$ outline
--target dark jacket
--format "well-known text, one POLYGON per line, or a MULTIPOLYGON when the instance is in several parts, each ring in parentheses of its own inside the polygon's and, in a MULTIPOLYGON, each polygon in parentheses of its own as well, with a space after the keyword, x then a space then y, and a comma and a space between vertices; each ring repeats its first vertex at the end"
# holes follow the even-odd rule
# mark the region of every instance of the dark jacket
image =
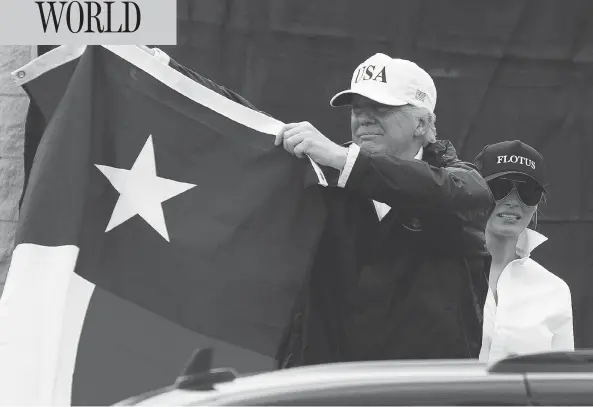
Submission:
MULTIPOLYGON (((335 187, 335 179, 324 191, 329 216, 309 278, 303 288, 277 357, 280 367, 343 361, 382 359, 457 358, 478 357, 482 335, 482 311, 487 291, 487 266, 489 259, 485 248, 484 235, 485 224, 493 207, 493 199, 485 182, 473 166, 458 159, 451 143, 440 141, 425 148, 422 161, 398 159, 387 154, 368 155, 361 150, 345 188, 335 187), (378 219, 371 199, 386 203, 392 208, 382 221, 378 219)), ((235 92, 220 86, 171 60, 169 65, 201 84, 237 102, 257 110, 253 105, 235 92)))
POLYGON ((473 166, 458 159, 451 142, 439 141, 426 147, 422 160, 402 160, 388 154, 366 154, 361 150, 345 188, 327 188, 326 195, 329 217, 308 283, 304 288, 292 322, 276 357, 281 367, 343 361, 395 359, 452 358, 478 358, 482 336, 482 311, 487 291, 488 255, 485 248, 484 229, 493 205, 493 199, 485 182, 473 166), (379 222, 372 199, 391 205, 391 211, 379 222))

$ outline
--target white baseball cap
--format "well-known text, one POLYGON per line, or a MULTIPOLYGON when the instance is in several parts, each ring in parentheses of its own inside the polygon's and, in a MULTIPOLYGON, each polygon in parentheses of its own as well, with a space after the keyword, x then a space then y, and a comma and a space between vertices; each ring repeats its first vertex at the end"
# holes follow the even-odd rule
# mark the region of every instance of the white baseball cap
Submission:
POLYGON ((437 95, 436 88, 430 75, 416 64, 407 60, 393 58, 381 53, 377 53, 359 65, 352 75, 351 88, 335 95, 329 103, 333 106, 341 106, 350 105, 354 93, 368 98, 385 105, 398 106, 409 104, 427 109, 434 113, 437 95))

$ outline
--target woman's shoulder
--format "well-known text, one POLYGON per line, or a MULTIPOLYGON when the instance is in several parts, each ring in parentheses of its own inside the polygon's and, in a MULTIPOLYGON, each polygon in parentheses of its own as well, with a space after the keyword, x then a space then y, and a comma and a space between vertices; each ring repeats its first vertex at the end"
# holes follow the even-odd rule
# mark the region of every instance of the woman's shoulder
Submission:
POLYGON ((542 265, 536 261, 531 258, 525 258, 523 263, 523 267, 527 269, 530 273, 535 275, 539 281, 548 285, 556 289, 560 292, 564 292, 570 295, 570 290, 568 285, 562 278, 550 271, 542 265))

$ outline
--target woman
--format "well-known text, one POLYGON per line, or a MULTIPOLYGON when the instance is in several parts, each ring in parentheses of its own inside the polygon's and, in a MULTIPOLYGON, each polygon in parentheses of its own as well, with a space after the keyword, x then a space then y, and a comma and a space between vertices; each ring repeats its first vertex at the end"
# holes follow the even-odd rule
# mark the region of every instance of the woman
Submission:
POLYGON ((545 236, 527 227, 530 223, 536 224, 538 206, 546 192, 544 159, 536 150, 516 139, 486 146, 476 158, 475 163, 492 191, 496 204, 486 226, 486 245, 492 257, 489 278, 489 289, 484 309, 483 338, 479 360, 487 362, 494 362, 508 356, 558 350, 574 350, 573 321, 570 289, 565 282, 529 257, 532 250, 547 240, 545 236))

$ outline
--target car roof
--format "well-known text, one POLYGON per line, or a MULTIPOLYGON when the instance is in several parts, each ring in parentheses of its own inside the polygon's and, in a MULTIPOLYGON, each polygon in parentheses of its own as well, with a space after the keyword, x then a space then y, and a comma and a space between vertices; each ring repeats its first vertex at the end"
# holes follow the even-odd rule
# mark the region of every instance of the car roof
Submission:
MULTIPOLYGON (((232 381, 214 384, 212 390, 201 391, 181 389, 173 387, 161 390, 149 398, 138 400, 137 405, 180 405, 212 401, 219 399, 248 394, 285 392, 291 389, 306 390, 388 384, 410 382, 449 382, 463 380, 482 380, 489 376, 486 364, 473 360, 458 360, 452 361, 441 360, 437 361, 398 361, 354 362, 298 367, 239 377, 232 381)), ((509 374, 498 374, 491 380, 509 380, 509 374)))
POLYGON ((589 376, 593 375, 593 350, 583 350, 564 352, 553 352, 510 357, 490 365, 474 359, 454 360, 415 360, 347 362, 297 367, 239 376, 231 369, 211 369, 212 361, 212 353, 209 349, 195 353, 183 373, 174 385, 125 400, 117 405, 190 405, 214 403, 218 401, 239 400, 246 397, 264 397, 299 391, 335 390, 388 385, 434 383, 446 384, 463 381, 469 382, 504 382, 513 384, 522 383, 528 374, 543 374, 547 376, 571 376, 585 373, 589 376))

